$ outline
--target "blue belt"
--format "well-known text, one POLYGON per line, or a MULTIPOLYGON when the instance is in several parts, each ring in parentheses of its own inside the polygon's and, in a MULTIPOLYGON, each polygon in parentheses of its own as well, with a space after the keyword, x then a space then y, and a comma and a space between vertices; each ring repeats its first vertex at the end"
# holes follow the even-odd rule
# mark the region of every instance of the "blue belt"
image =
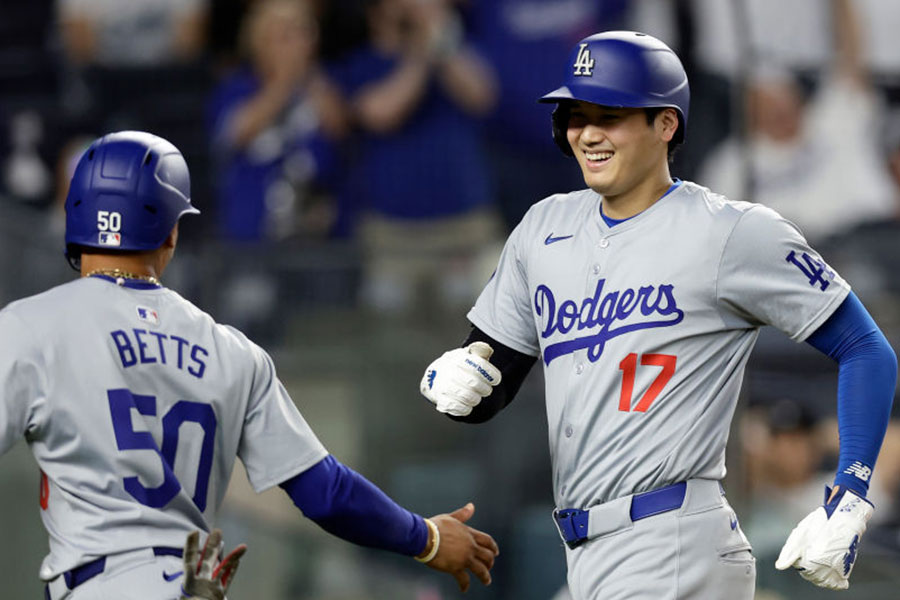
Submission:
MULTIPOLYGON (((687 485, 686 481, 647 492, 633 495, 630 508, 630 517, 633 522, 655 515, 680 508, 683 504, 687 485)), ((575 548, 588 539, 589 510, 571 509, 556 510, 553 515, 561 535, 569 548, 575 548)))
MULTIPOLYGON (((83 564, 63 573, 64 580, 68 589, 72 590, 100 574, 105 570, 106 560, 106 555, 83 564)), ((183 548, 165 547, 153 547, 152 550, 155 556, 173 556, 182 557, 183 553, 183 548)), ((45 585, 45 600, 50 600, 50 594, 49 587, 45 585)))

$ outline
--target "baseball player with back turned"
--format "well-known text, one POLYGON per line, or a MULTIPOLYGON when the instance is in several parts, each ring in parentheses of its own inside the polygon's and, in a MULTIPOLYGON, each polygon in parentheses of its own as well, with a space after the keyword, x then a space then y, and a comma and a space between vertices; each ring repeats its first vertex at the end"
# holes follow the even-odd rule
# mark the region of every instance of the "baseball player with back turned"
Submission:
POLYGON ((540 99, 557 105, 552 116, 553 136, 562 151, 579 162, 588 189, 551 196, 533 206, 508 238, 497 269, 467 317, 474 326, 463 347, 446 353, 428 366, 420 390, 438 409, 459 421, 477 423, 489 419, 511 401, 526 374, 538 357, 543 362, 556 509, 553 516, 565 543, 570 591, 575 599, 752 599, 755 586, 755 558, 719 483, 725 474, 725 446, 745 366, 761 325, 773 325, 794 340, 806 342, 839 362, 837 398, 841 447, 838 471, 822 503, 792 531, 776 563, 779 570, 793 567, 814 584, 833 589, 846 588, 862 534, 874 509, 865 496, 886 427, 898 372, 895 353, 847 283, 810 248, 796 227, 765 206, 730 200, 698 185, 670 178, 667 156, 683 138, 689 105, 688 81, 678 57, 661 41, 641 33, 620 31, 596 34, 579 42, 565 65, 564 85, 540 99))
POLYGON ((181 557, 186 535, 193 530, 211 531, 237 457, 244 463, 251 484, 258 492, 279 484, 303 513, 327 531, 352 542, 413 556, 438 570, 452 574, 464 591, 469 586, 469 570, 487 585, 497 548, 491 537, 464 524, 475 510, 471 503, 454 512, 425 519, 397 505, 377 487, 327 453, 278 380, 271 357, 234 328, 223 326, 158 281, 174 253, 181 216, 198 212, 191 204, 188 168, 180 152, 168 141, 144 132, 117 132, 96 140, 78 161, 66 202, 66 255, 83 277, 33 297, 14 302, 0 312, 0 455, 24 436, 42 470, 41 513, 51 547, 39 571, 49 600, 165 600, 180 597, 182 587, 224 593, 230 568, 227 558, 216 568, 219 540, 213 536, 198 557, 199 539, 188 539, 187 574, 181 557))

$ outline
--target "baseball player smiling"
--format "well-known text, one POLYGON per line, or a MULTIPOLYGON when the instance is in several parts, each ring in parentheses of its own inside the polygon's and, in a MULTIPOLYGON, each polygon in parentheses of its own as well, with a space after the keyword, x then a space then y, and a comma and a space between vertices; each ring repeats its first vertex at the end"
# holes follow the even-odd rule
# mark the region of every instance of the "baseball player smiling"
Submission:
POLYGON ((540 100, 557 105, 552 116, 553 136, 562 151, 579 163, 588 189, 554 195, 535 204, 508 238, 495 273, 467 316, 473 327, 463 347, 445 353, 427 368, 420 390, 441 411, 460 421, 475 423, 491 418, 512 400, 529 368, 539 359, 544 369, 557 527, 566 544, 569 589, 576 600, 754 598, 756 561, 720 484, 725 474, 725 447, 746 363, 761 327, 769 324, 833 357, 840 365, 837 399, 841 443, 839 468, 822 504, 791 533, 778 560, 778 569, 794 568, 814 584, 835 589, 846 588, 862 534, 874 509, 865 496, 887 423, 897 375, 896 355, 846 282, 822 260, 795 226, 761 205, 731 200, 693 183, 671 178, 668 158, 683 139, 689 110, 688 80, 678 57, 661 41, 637 32, 605 32, 581 40, 566 62, 563 85, 540 100))

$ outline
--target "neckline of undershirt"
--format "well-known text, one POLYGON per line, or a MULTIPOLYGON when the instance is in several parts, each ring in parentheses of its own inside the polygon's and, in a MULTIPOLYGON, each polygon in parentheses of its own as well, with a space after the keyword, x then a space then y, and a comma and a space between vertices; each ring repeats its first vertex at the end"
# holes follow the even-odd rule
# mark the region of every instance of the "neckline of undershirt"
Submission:
MULTIPOLYGON (((644 211, 623 219, 616 219, 609 217, 604 214, 601 201, 600 209, 600 213, 607 226, 611 228, 616 226, 637 216, 644 211)), ((674 182, 660 198, 660 200, 676 189, 682 182, 678 177, 673 178, 674 182)))

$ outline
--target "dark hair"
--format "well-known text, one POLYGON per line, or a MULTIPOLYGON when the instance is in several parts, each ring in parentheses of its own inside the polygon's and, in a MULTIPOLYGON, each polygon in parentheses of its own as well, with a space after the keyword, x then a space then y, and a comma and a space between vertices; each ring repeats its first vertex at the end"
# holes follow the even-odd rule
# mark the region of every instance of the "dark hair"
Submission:
MULTIPOLYGON (((644 109, 647 122, 651 127, 654 123, 656 118, 661 112, 670 107, 652 107, 644 109)), ((672 163, 675 154, 681 142, 670 141, 668 144, 667 153, 667 159, 669 163, 672 163)), ((679 116, 679 127, 684 127, 684 123, 679 116)))

